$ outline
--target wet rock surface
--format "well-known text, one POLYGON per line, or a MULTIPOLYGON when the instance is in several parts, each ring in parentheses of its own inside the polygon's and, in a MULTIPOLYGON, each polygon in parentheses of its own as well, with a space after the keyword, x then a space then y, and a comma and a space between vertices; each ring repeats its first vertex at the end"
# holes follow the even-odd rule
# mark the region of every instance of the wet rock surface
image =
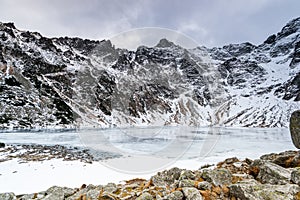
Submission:
POLYGON ((160 172, 153 176, 148 180, 138 178, 118 183, 109 183, 106 185, 88 185, 84 184, 80 187, 76 188, 71 188, 54 186, 44 191, 31 194, 27 194, 17 195, 13 193, 6 193, 0 194, 0 199, 8 200, 13 199, 41 199, 58 200, 62 199, 71 200, 102 200, 109 199, 113 200, 120 199, 128 199, 149 200, 153 199, 178 200, 190 199, 191 200, 250 200, 254 199, 265 200, 296 200, 300 199, 300 177, 299 164, 290 165, 285 162, 279 162, 280 165, 276 164, 282 157, 291 159, 298 156, 298 153, 293 151, 288 151, 280 153, 264 155, 259 159, 253 161, 249 159, 241 160, 237 158, 229 158, 217 164, 216 166, 202 167, 197 170, 190 170, 174 168, 160 172))

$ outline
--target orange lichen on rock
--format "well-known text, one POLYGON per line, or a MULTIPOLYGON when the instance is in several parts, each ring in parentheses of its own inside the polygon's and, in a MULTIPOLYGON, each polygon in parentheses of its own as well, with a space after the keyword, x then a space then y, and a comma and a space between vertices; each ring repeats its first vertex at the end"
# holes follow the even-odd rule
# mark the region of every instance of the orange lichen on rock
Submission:
POLYGON ((211 197, 211 191, 209 190, 200 190, 200 192, 202 196, 204 199, 205 200, 211 200, 210 195, 211 197))
POLYGON ((258 166, 253 166, 249 168, 249 170, 248 174, 253 176, 256 177, 258 176, 256 175, 258 175, 260 170, 258 166))
POLYGON ((216 187, 212 187, 212 192, 214 192, 218 195, 220 195, 222 191, 222 189, 218 186, 214 186, 216 187))

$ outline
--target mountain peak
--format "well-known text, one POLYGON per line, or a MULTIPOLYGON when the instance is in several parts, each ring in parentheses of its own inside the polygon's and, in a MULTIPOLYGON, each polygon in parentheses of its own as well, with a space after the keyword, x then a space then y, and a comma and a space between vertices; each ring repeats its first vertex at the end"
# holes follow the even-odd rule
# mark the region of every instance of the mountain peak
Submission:
POLYGON ((163 48, 175 46, 175 44, 174 43, 170 41, 165 38, 164 38, 162 39, 161 39, 157 45, 154 47, 159 47, 163 48))
POLYGON ((289 36, 290 35, 294 33, 299 31, 300 29, 300 17, 299 17, 297 18, 296 18, 288 22, 277 35, 278 39, 289 36))
POLYGON ((287 24, 283 29, 287 26, 297 26, 299 29, 300 25, 300 17, 297 17, 297 18, 290 20, 287 24))
POLYGON ((16 29, 16 28, 13 22, 9 22, 5 23, 0 22, 1 25, 14 29, 16 29))

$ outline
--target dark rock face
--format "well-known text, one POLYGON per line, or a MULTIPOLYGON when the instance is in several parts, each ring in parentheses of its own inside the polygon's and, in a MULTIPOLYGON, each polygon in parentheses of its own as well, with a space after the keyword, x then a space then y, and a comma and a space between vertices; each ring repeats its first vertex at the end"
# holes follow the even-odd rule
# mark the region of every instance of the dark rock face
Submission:
POLYGON ((237 57, 250 53, 256 49, 256 46, 248 42, 244 43, 238 44, 232 44, 221 47, 223 48, 218 48, 216 47, 209 50, 212 54, 211 56, 215 59, 225 61, 228 59, 234 58, 237 57))
POLYGON ((224 49, 233 57, 237 57, 245 54, 250 53, 257 47, 252 44, 248 42, 247 43, 237 44, 233 45, 235 44, 228 45, 223 47, 223 49, 224 49))
POLYGON ((296 44, 294 49, 294 53, 292 55, 292 59, 290 65, 290 67, 295 67, 299 64, 300 60, 300 42, 299 40, 296 44))
POLYGON ((290 119, 290 130, 293 143, 294 144, 296 148, 300 149, 300 112, 299 110, 294 112, 293 112, 290 119))
POLYGON ((103 127, 137 125, 152 125, 159 121, 164 125, 174 124, 193 125, 212 125, 221 124, 231 126, 270 127, 287 126, 291 110, 295 110, 300 99, 299 72, 299 18, 288 23, 280 32, 269 37, 263 44, 256 46, 250 43, 232 44, 213 48, 199 47, 191 50, 185 49, 166 39, 161 39, 155 47, 140 46, 135 52, 124 49, 116 49, 110 41, 98 41, 76 38, 47 38, 36 32, 20 31, 11 23, 0 23, 0 129, 41 128, 57 126, 66 127, 77 127, 82 125, 103 127), (265 114, 271 111, 282 118, 270 117, 265 114))
POLYGON ((277 35, 278 39, 280 39, 291 35, 292 34, 297 33, 295 32, 299 31, 300 27, 300 17, 298 18, 296 18, 287 23, 277 35))
POLYGON ((270 36, 269 36, 265 42, 264 40, 264 44, 271 44, 275 42, 276 40, 276 35, 274 34, 270 36))
POLYGON ((238 59, 234 58, 233 58, 226 61, 220 65, 219 70, 223 79, 227 78, 227 82, 230 86, 241 87, 251 84, 259 84, 259 83, 264 81, 266 79, 262 76, 266 74, 265 70, 256 63, 257 62, 242 61, 238 59), (253 81, 250 84, 249 81, 253 81))
POLYGON ((278 96, 283 98, 284 100, 288 100, 292 99, 295 101, 300 101, 300 73, 297 74, 297 75, 290 80, 288 80, 285 84, 281 86, 277 89, 276 90, 274 94, 278 96))
MULTIPOLYGON (((298 37, 298 33, 300 29, 300 18, 295 18, 297 19, 292 20, 285 26, 282 29, 276 36, 270 36, 264 44, 269 44, 270 50, 270 56, 273 57, 281 56, 289 54, 295 47, 294 51, 294 53, 297 48, 295 44, 299 41, 298 37)), ((291 64, 292 66, 294 62, 298 62, 294 60, 291 64)))

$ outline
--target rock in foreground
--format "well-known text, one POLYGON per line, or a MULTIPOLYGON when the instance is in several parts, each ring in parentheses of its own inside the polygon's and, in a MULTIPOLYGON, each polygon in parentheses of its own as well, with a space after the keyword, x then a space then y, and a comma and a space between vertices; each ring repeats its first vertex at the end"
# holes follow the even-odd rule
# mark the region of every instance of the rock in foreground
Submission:
POLYGON ((293 143, 294 144, 296 148, 300 149, 300 110, 296 110, 298 111, 293 112, 290 119, 290 130, 293 143))
POLYGON ((83 184, 80 188, 70 188, 54 186, 45 191, 33 194, 17 195, 10 193, 0 194, 0 200, 20 199, 25 200, 33 199, 56 200, 77 200, 132 199, 145 200, 160 199, 181 200, 185 199, 190 200, 250 200, 254 199, 283 200, 300 200, 300 168, 298 151, 288 151, 277 154, 269 154, 253 161, 249 159, 241 160, 234 158, 229 158, 224 161, 217 164, 215 168, 203 168, 193 171, 184 169, 174 168, 160 172, 155 175, 148 180, 138 178, 126 181, 121 184, 110 183, 102 186, 88 185, 83 184))

